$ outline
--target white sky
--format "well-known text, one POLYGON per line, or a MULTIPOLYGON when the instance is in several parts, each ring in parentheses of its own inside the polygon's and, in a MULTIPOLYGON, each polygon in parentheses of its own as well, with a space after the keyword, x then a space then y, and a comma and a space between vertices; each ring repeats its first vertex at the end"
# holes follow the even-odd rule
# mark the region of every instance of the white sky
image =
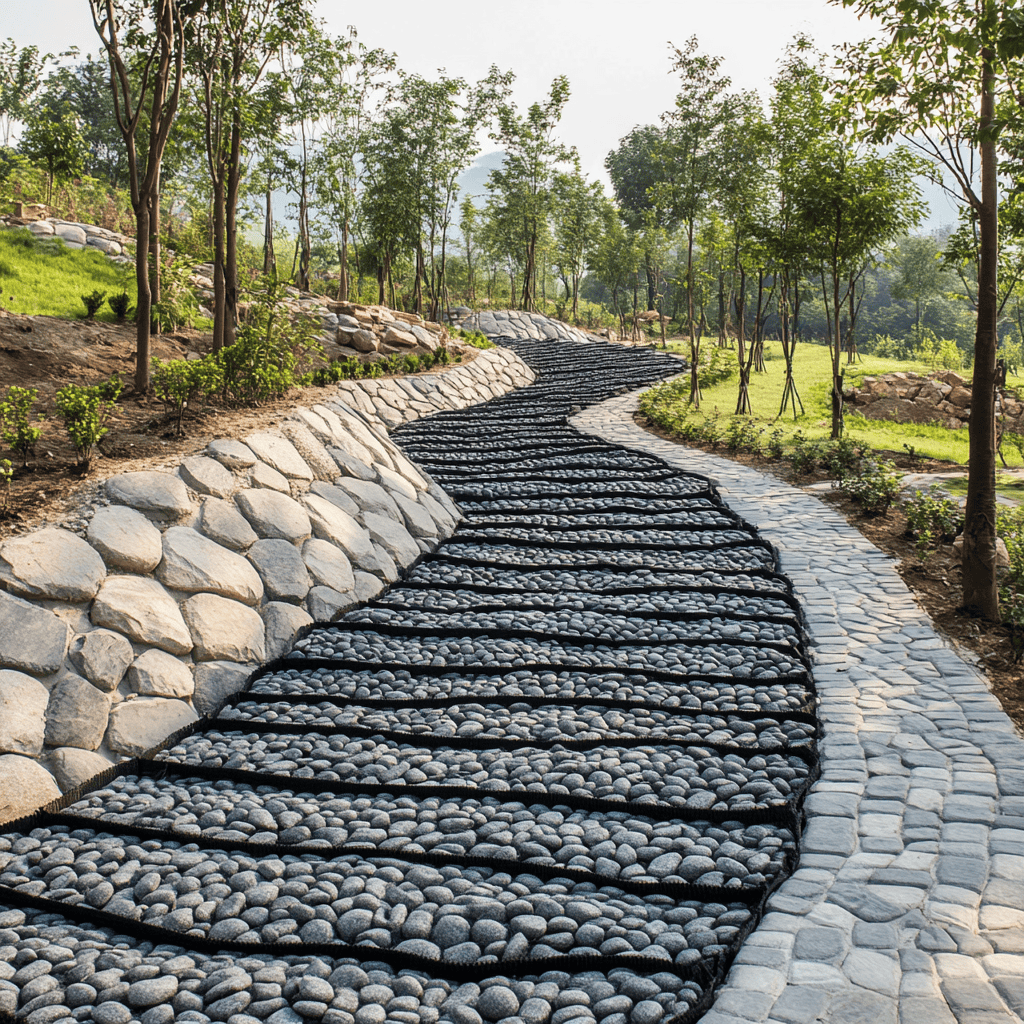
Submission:
MULTIPOLYGON (((800 30, 811 34, 821 48, 870 34, 850 10, 833 7, 824 0, 521 0, 506 4, 489 0, 382 0, 374 4, 319 0, 318 10, 335 36, 354 23, 361 41, 371 48, 384 47, 398 54, 400 66, 428 77, 442 66, 450 74, 477 81, 493 64, 516 73, 514 97, 521 109, 546 96, 551 81, 558 73, 568 75, 572 90, 559 133, 563 142, 576 146, 588 176, 602 175, 604 157, 635 125, 653 122, 672 105, 677 90, 670 72, 669 41, 680 47, 695 33, 704 52, 725 57, 724 69, 736 88, 757 89, 765 97, 778 60, 788 41, 800 30)), ((91 22, 87 0, 0 0, 0 35, 56 53, 76 44, 83 52, 97 52, 99 47, 91 22)))

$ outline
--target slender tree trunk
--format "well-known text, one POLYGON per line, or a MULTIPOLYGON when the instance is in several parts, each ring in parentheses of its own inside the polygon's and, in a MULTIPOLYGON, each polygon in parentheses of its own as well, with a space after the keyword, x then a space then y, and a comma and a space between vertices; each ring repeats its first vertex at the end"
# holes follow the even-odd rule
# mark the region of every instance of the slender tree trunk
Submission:
MULTIPOLYGON (((160 238, 161 225, 160 208, 160 170, 158 167, 155 181, 154 192, 150 199, 150 250, 149 254, 151 302, 154 308, 161 300, 161 260, 162 256, 160 238)), ((160 330, 159 317, 154 311, 151 315, 151 335, 158 335, 160 330)))
POLYGON ((998 297, 998 207, 996 147, 990 130, 994 119, 994 55, 990 48, 983 48, 980 119, 983 140, 981 144, 981 203, 977 210, 980 230, 977 321, 969 428, 969 467, 962 560, 964 608, 990 621, 1000 620, 996 568, 995 501, 995 399, 998 297))
POLYGON ((337 297, 338 301, 347 301, 349 293, 348 248, 349 224, 347 214, 342 218, 342 239, 339 251, 339 283, 337 297))
POLYGON ((215 352, 220 351, 226 344, 225 322, 226 318, 226 267, 225 234, 225 207, 226 203, 222 181, 214 181, 213 189, 214 269, 214 326, 212 347, 215 352))
POLYGON ((834 260, 832 268, 833 297, 832 316, 834 325, 831 349, 833 377, 832 390, 832 418, 831 437, 836 440, 842 436, 843 428, 843 411, 842 404, 843 372, 841 366, 842 345, 840 332, 841 322, 839 272, 838 262, 834 260))
POLYGON ((241 126, 237 114, 232 128, 231 151, 227 182, 225 221, 225 296, 224 343, 226 347, 233 345, 236 339, 236 328, 238 316, 238 237, 237 216, 241 174, 241 126))
POLYGON ((136 366, 134 378, 135 392, 141 396, 148 391, 150 366, 152 298, 150 287, 149 249, 150 211, 148 196, 143 196, 136 209, 137 229, 136 264, 137 297, 136 310, 136 366))
POLYGON ((748 385, 749 377, 749 365, 746 355, 745 314, 745 268, 740 267, 740 288, 737 300, 738 331, 737 340, 737 359, 739 370, 739 387, 736 414, 750 414, 750 406, 748 385))
POLYGON ((693 276, 694 220, 692 216, 688 222, 687 245, 687 312, 691 359, 691 379, 690 402, 695 409, 700 409, 701 394, 699 384, 700 336, 695 330, 694 315, 693 276))
POLYGON ((264 232, 264 262, 263 271, 268 277, 276 275, 276 257, 274 249, 274 228, 272 202, 272 191, 270 178, 268 174, 266 193, 265 225, 264 232))

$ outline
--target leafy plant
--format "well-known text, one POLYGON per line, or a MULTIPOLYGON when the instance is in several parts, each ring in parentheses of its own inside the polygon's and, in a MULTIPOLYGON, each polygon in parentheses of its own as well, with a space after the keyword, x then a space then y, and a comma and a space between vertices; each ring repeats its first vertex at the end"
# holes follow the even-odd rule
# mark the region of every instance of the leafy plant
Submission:
POLYGON ((735 352, 730 349, 721 348, 716 345, 705 350, 708 354, 701 362, 698 372, 698 382, 702 391, 731 379, 738 373, 738 365, 735 352))
POLYGON ((182 326, 194 327, 199 314, 199 304, 191 284, 190 279, 195 269, 195 264, 181 257, 173 258, 168 257, 162 261, 160 281, 160 301, 152 304, 153 314, 163 331, 172 331, 182 326))
POLYGON ((817 465, 821 454, 821 443, 809 439, 799 431, 794 438, 794 443, 789 456, 790 465, 796 475, 809 475, 817 465))
POLYGON ((319 319, 311 314, 292 313, 282 304, 287 294, 286 285, 273 277, 260 279, 245 319, 238 332, 235 344, 223 349, 216 357, 222 368, 225 398, 243 404, 253 405, 283 395, 288 389, 301 381, 306 370, 303 364, 314 358, 324 362, 324 352, 318 338, 320 327, 319 319))
POLYGON ((11 488, 13 477, 13 469, 11 461, 7 459, 0 459, 0 482, 5 485, 3 505, 0 507, 0 511, 6 512, 8 507, 11 493, 11 488))
POLYGON ((88 469, 94 448, 108 432, 105 424, 115 407, 112 401, 104 400, 98 387, 84 387, 70 383, 56 392, 55 401, 58 413, 78 454, 78 466, 84 470, 88 469))
POLYGON ((102 306, 106 297, 106 293, 102 292, 97 289, 88 294, 82 294, 81 299, 86 308, 86 319, 90 320, 94 319, 96 314, 102 306))
POLYGON ((110 308, 119 323, 124 322, 132 309, 130 302, 130 298, 127 292, 120 292, 110 297, 107 301, 110 308))
POLYGON ((496 347, 483 333, 478 331, 460 328, 454 328, 450 330, 451 335, 457 340, 472 347, 484 350, 496 347))
POLYGON ((28 456, 33 453, 36 442, 41 435, 41 428, 30 425, 30 411, 38 396, 38 389, 10 386, 7 392, 6 398, 0 405, 0 435, 12 450, 21 457, 23 467, 27 465, 28 456))
POLYGON ((927 551, 937 544, 953 539, 963 523, 963 512, 957 500, 945 494, 936 484, 926 490, 915 490, 902 506, 907 519, 907 534, 915 538, 919 556, 924 558, 927 551))
POLYGON ((861 506, 867 515, 884 515, 898 498, 902 487, 901 476, 893 462, 880 459, 863 463, 860 471, 846 479, 842 485, 842 490, 861 506))
POLYGON ((821 445, 819 459, 829 476, 841 485, 847 476, 857 472, 867 452, 866 447, 855 443, 848 437, 844 437, 837 439, 830 439, 821 445))
POLYGON ((156 396, 176 413, 176 434, 181 435, 184 410, 197 401, 202 401, 223 386, 223 365, 211 355, 199 360, 172 360, 163 364, 155 356, 152 361, 151 382, 156 396))

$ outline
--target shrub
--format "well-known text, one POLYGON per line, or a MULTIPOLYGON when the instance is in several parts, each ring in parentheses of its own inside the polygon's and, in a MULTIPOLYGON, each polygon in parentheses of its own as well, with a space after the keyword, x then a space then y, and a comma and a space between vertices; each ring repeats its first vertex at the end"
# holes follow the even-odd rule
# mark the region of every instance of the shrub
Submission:
POLYGON ((0 435, 12 450, 21 457, 23 467, 27 465, 28 455, 34 452, 35 445, 42 432, 40 427, 30 426, 30 411, 38 396, 38 390, 12 386, 8 389, 6 398, 0 405, 0 435))
POLYGON ((856 444, 846 436, 838 439, 831 439, 820 444, 819 451, 819 460, 830 477, 841 485, 846 477, 857 472, 867 452, 865 446, 856 444))
POLYGON ((163 364, 155 356, 152 361, 151 381, 156 396, 176 413, 176 433, 180 436, 182 432, 182 421, 184 410, 194 402, 203 400, 223 386, 223 368, 221 362, 210 356, 197 360, 172 360, 163 364))
POLYGON ((716 345, 705 348, 698 371, 698 385, 703 390, 729 380, 738 374, 738 365, 736 353, 733 349, 721 348, 716 345))
POLYGON ((112 296, 107 300, 108 305, 119 323, 125 321, 132 310, 128 293, 123 291, 112 296))
POLYGON ((484 350, 496 347, 482 332, 458 328, 454 328, 450 332, 455 339, 463 343, 479 349, 484 350))
POLYGON ((915 490, 902 506, 907 519, 907 534, 915 538, 919 556, 923 558, 928 549, 942 542, 953 539, 963 523, 963 513, 959 504, 954 498, 944 494, 937 485, 932 485, 927 491, 915 490))
POLYGON ((107 293, 95 290, 89 294, 80 296, 86 308, 86 320, 92 320, 103 304, 107 293))
POLYGON ((98 387, 87 387, 71 384, 57 391, 55 398, 58 414, 61 418, 78 455, 78 464, 83 470, 88 469, 94 447, 109 432, 104 424, 115 407, 113 402, 104 400, 98 387))
POLYGON ((871 515, 884 515, 898 498, 901 490, 901 476, 894 463, 885 459, 864 463, 859 472, 845 480, 841 489, 862 506, 864 513, 871 515))
POLYGON ((763 431, 748 420, 733 418, 725 429, 723 436, 723 443, 727 451, 735 453, 743 451, 758 452, 760 447, 760 436, 763 431))
POLYGON ((789 459, 793 471, 798 475, 808 475, 817 466, 821 453, 821 447, 820 443, 808 439, 800 431, 794 437, 794 444, 790 452, 789 459))
POLYGON ((222 350, 215 356, 222 369, 225 400, 252 405, 280 396, 303 379, 303 363, 313 357, 324 359, 323 349, 318 339, 320 323, 318 318, 309 314, 292 314, 283 304, 286 293, 284 284, 273 278, 262 278, 258 284, 245 319, 238 332, 235 344, 222 350))
POLYGON ((152 304, 152 313, 162 331, 172 331, 182 326, 194 327, 199 314, 199 304, 190 282, 190 277, 194 272, 195 264, 190 261, 168 255, 163 259, 160 272, 160 301, 152 304))

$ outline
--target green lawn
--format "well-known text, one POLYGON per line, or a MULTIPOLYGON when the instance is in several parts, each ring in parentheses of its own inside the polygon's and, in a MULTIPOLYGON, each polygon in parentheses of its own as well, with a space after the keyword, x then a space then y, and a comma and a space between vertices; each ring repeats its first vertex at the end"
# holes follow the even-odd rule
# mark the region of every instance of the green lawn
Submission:
MULTIPOLYGON (((71 250, 55 239, 37 240, 26 230, 0 229, 0 307, 18 314, 55 316, 69 318, 84 317, 86 311, 81 296, 97 290, 110 296, 126 290, 134 306, 136 292, 133 267, 117 265, 96 249, 71 250)), ((105 302, 96 319, 113 322, 115 317, 105 302)))
MULTIPOLYGON (((786 440, 798 432, 809 438, 829 438, 831 431, 831 358, 827 347, 809 344, 798 346, 794 361, 794 377, 805 411, 794 420, 791 407, 779 418, 782 389, 785 381, 785 366, 778 341, 766 343, 766 373, 751 375, 749 390, 753 415, 748 420, 770 429, 781 428, 786 440)), ((905 445, 913 448, 918 455, 965 464, 968 458, 968 431, 952 430, 938 426, 869 420, 846 411, 846 436, 873 449, 905 452, 905 445)), ((735 419, 748 419, 734 416, 738 392, 738 374, 727 381, 705 389, 699 413, 689 407, 689 374, 681 380, 647 392, 648 415, 662 426, 671 430, 673 421, 717 417, 722 428, 735 419)), ((896 371, 927 373, 933 368, 923 363, 864 356, 861 361, 846 369, 846 384, 856 384, 861 378, 896 371)), ((1024 465, 1019 453, 1006 444, 1003 454, 1009 466, 1024 465)), ((688 355, 689 343, 670 344, 669 349, 688 355)), ((717 339, 703 339, 703 351, 717 344, 717 339)))

